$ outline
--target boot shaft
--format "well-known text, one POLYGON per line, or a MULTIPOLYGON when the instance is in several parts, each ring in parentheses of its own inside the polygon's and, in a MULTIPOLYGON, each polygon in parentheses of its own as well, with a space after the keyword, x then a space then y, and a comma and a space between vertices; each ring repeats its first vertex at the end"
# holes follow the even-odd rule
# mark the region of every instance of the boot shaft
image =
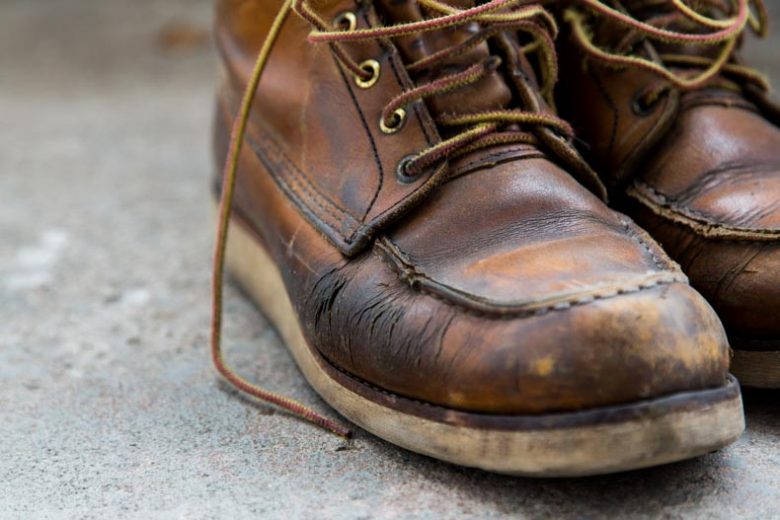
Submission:
MULTIPOLYGON (((568 126, 553 116, 543 99, 518 37, 498 30, 488 30, 489 17, 481 24, 472 20, 431 30, 425 25, 438 24, 448 13, 423 13, 417 3, 367 2, 342 1, 321 3, 308 15, 290 13, 272 47, 251 114, 254 132, 248 136, 257 151, 272 168, 277 181, 312 221, 346 256, 360 252, 379 231, 420 203, 437 185, 486 161, 544 155, 561 164, 598 193, 603 189, 594 173, 579 156, 566 134, 568 126), (420 23, 421 30, 397 37, 364 39, 358 42, 312 43, 311 30, 351 33, 406 23, 420 23), (426 156, 434 158, 411 174, 407 165, 426 156), (459 115, 474 119, 457 122, 459 115)), ((217 41, 227 69, 227 80, 221 96, 228 112, 235 113, 239 94, 248 81, 254 59, 283 3, 275 2, 273 8, 258 0, 222 0, 218 6, 217 41)), ((527 28, 550 45, 549 16, 533 3, 510 13, 517 19, 511 27, 527 28)), ((507 17, 511 11, 502 9, 485 15, 507 17)), ((554 77, 543 78, 551 86, 554 77)), ((554 57, 546 56, 549 67, 554 57)))

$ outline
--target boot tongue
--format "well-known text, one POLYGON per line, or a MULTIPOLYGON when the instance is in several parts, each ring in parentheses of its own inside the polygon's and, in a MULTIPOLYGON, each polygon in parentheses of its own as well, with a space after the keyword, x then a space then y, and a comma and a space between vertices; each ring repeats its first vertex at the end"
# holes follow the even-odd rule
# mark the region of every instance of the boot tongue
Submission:
MULTIPOLYGON (((468 87, 426 98, 427 106, 435 116, 443 114, 461 114, 506 108, 512 102, 512 94, 499 71, 494 70, 478 82, 468 87)), ((445 49, 454 47, 467 40, 479 31, 479 25, 474 22, 464 25, 397 38, 396 44, 405 61, 410 64, 445 49)), ((489 58, 490 52, 487 43, 483 43, 467 52, 455 57, 444 58, 425 70, 411 71, 412 79, 419 85, 456 73, 489 58)), ((419 21, 440 16, 435 13, 429 13, 414 0, 378 0, 377 6, 388 23, 396 24, 419 21)), ((448 5, 462 9, 474 6, 474 0, 449 0, 448 5)))

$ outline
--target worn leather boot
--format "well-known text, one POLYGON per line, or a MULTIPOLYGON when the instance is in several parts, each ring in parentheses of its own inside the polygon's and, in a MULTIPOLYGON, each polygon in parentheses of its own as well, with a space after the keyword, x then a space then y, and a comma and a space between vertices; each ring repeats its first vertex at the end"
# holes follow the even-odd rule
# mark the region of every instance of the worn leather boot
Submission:
POLYGON ((780 388, 780 107, 769 99, 766 80, 743 64, 737 54, 744 35, 751 25, 760 33, 765 29, 764 7, 759 1, 752 2, 755 14, 751 14, 749 0, 698 2, 707 9, 690 12, 670 1, 584 1, 559 3, 566 34, 559 38, 563 73, 558 94, 560 113, 573 123, 588 158, 610 185, 613 202, 656 238, 690 277, 691 283, 710 301, 724 323, 734 352, 732 370, 744 385, 780 388))
POLYGON ((323 1, 223 0, 218 3, 217 39, 227 74, 217 104, 216 158, 228 164, 216 192, 221 199, 220 228, 216 251, 214 359, 221 374, 247 392, 345 435, 346 430, 296 403, 248 383, 229 368, 220 351, 221 272, 223 261, 277 328, 307 379, 324 399, 349 420, 396 445, 454 463, 508 473, 541 476, 595 474, 659 464, 703 454, 734 441, 744 428, 739 388, 728 374, 728 345, 715 313, 658 245, 630 220, 602 202, 603 186, 572 146, 569 126, 553 115, 540 92, 550 92, 555 79, 554 24, 546 11, 534 3, 497 0, 476 7, 460 1, 457 8, 431 0, 323 1))

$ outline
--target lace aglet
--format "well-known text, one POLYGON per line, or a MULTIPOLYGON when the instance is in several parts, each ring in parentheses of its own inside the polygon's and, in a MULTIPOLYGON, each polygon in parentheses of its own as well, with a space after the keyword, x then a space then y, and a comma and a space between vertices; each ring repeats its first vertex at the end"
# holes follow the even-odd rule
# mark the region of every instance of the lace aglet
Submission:
POLYGON ((349 428, 337 422, 326 419, 325 423, 320 426, 339 436, 343 438, 348 440, 352 439, 353 433, 349 428))

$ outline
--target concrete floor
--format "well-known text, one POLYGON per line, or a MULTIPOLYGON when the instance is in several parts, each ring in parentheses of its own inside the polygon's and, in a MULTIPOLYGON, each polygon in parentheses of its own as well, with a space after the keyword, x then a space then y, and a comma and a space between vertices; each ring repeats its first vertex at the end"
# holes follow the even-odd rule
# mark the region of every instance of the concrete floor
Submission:
MULTIPOLYGON (((208 1, 3 0, 0 7, 0 367, 0 518, 242 518, 499 517, 556 518, 645 517, 780 518, 780 400, 777 393, 747 393, 748 432, 732 447, 697 460, 639 472, 576 480, 538 481, 504 477, 456 467, 411 454, 361 432, 351 447, 333 436, 264 407, 253 407, 218 386, 207 352, 211 231, 207 187, 211 166, 208 135, 216 64, 207 35, 211 9, 208 1)), ((331 413, 306 385, 273 331, 235 290, 228 291, 226 338, 234 363, 251 368, 251 375, 271 387, 331 413)), ((762 64, 778 63, 776 38, 755 55, 762 64)))

